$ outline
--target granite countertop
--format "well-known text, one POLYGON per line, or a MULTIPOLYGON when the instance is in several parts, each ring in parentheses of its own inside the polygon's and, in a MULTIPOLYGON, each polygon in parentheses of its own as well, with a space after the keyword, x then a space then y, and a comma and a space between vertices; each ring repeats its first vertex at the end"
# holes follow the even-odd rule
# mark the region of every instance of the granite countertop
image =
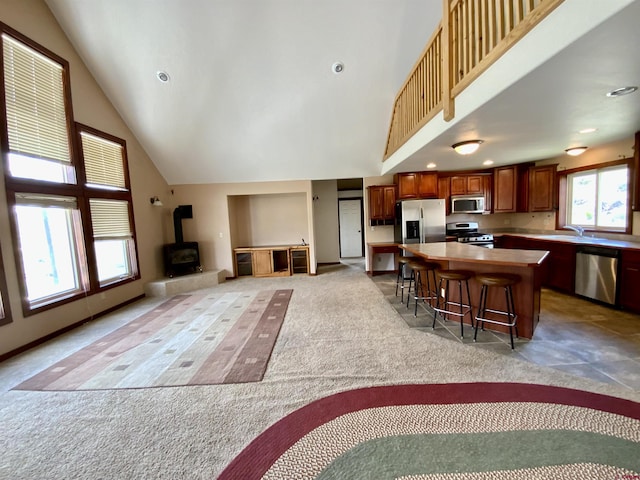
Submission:
POLYGON ((613 240, 602 238, 598 238, 587 236, 582 237, 570 235, 554 234, 513 233, 507 232, 502 233, 493 233, 494 237, 504 235, 521 237, 547 241, 560 242, 578 245, 600 246, 604 247, 630 249, 636 249, 640 250, 640 243, 620 240, 613 240))
POLYGON ((549 251, 510 249, 491 249, 478 246, 464 244, 456 242, 433 242, 435 243, 405 244, 400 245, 401 248, 414 254, 428 259, 437 260, 457 261, 498 265, 507 265, 517 267, 538 267, 549 254, 549 251))

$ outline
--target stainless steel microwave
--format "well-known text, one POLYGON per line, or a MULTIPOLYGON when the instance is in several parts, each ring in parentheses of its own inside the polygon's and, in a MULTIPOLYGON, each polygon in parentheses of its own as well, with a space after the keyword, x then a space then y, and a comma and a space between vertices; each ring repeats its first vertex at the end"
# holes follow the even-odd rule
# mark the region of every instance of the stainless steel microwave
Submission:
POLYGON ((451 196, 451 213, 484 213, 484 196, 451 196))

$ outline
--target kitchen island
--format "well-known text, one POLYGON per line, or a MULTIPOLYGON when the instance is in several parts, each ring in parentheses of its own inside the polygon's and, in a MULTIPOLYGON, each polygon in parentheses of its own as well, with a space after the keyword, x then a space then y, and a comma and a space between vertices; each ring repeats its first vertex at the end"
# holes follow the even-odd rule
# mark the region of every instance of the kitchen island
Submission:
MULTIPOLYGON (((541 266, 549 254, 549 251, 509 249, 492 249, 455 242, 436 242, 434 243, 408 244, 399 245, 401 249, 426 260, 440 264, 442 269, 462 269, 480 273, 492 272, 517 274, 521 280, 513 289, 517 318, 518 336, 531 339, 539 319, 542 272, 541 266)), ((504 294, 502 289, 495 288, 490 291, 487 305, 504 311, 504 294)), ((469 285, 474 312, 476 314, 479 300, 480 286, 475 280, 471 279, 469 285)), ((486 328, 508 333, 508 328, 498 325, 486 324, 486 328)), ((451 299, 457 301, 456 289, 452 289, 451 299)))

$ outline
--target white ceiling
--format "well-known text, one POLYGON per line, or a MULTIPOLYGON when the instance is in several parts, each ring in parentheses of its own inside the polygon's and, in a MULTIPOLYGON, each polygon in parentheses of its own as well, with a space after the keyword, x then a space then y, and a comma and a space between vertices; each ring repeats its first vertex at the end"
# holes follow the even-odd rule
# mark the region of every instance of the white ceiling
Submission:
POLYGON ((427 161, 436 161, 438 170, 480 168, 481 160, 492 159, 496 165, 549 158, 578 143, 592 146, 631 137, 640 129, 640 92, 613 100, 604 96, 609 89, 640 84, 640 28, 640 0, 568 0, 457 99, 455 121, 446 123, 438 116, 383 165, 382 161, 393 100, 441 17, 442 0, 45 0, 95 78, 169 184, 237 182, 305 179, 312 180, 373 176, 400 171, 424 170, 427 161), (471 161, 452 152, 450 144, 473 137, 486 141, 471 161), (158 70, 167 71, 171 82, 162 85, 155 76, 158 70), (337 76, 330 68, 337 61, 344 62, 344 71, 337 76), (598 128, 598 132, 582 137, 577 130, 588 127, 598 128))

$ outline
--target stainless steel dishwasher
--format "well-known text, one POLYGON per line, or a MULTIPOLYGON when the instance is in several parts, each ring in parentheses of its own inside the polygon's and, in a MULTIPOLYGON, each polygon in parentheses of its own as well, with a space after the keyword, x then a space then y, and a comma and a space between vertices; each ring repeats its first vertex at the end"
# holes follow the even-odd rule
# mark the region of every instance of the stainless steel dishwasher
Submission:
POLYGON ((601 247, 589 246, 578 246, 576 256, 575 287, 575 293, 582 296, 614 305, 616 304, 616 288, 618 261, 620 254, 619 250, 601 247))

